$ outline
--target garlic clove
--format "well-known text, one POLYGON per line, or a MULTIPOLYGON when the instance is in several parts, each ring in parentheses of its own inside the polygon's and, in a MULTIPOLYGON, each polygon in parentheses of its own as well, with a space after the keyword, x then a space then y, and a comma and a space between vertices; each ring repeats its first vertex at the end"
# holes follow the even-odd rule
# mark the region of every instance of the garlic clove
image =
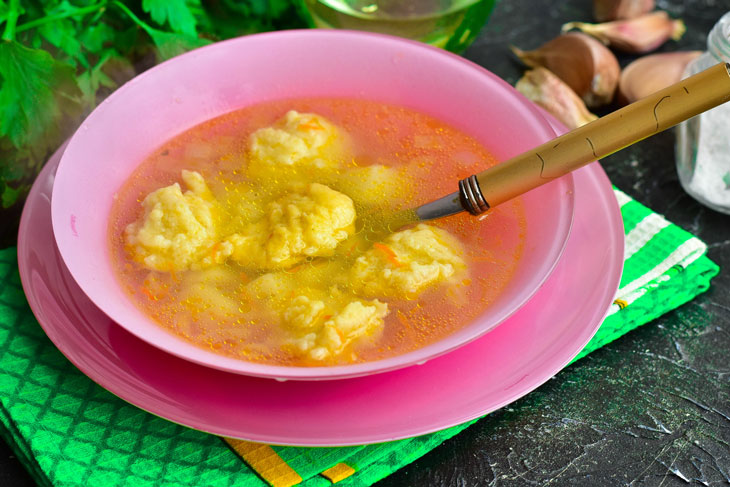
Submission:
POLYGON ((622 51, 630 53, 645 53, 655 50, 670 39, 677 40, 681 38, 686 29, 683 21, 671 19, 665 11, 657 11, 631 19, 595 24, 579 22, 570 22, 562 25, 562 33, 573 29, 577 29, 598 39, 608 45, 622 51))
POLYGON ((577 128, 598 118, 597 116, 589 112, 584 103, 572 89, 553 73, 541 67, 524 72, 523 76, 514 87, 529 99, 546 110, 570 129, 577 128))
POLYGON ((662 53, 644 56, 634 61, 625 67, 620 77, 617 100, 623 104, 632 103, 651 94, 679 81, 682 77, 686 66, 700 55, 702 51, 679 51, 675 52, 662 53))
POLYGON ((611 102, 618 83, 620 71, 618 62, 614 54, 600 42, 591 36, 576 32, 572 32, 558 36, 533 51, 524 51, 512 46, 512 51, 529 67, 545 67, 556 75, 570 87, 586 104, 590 108, 600 107, 611 102))
POLYGON ((594 0, 593 5, 593 12, 595 20, 599 22, 613 21, 613 20, 634 18, 653 10, 655 5, 654 0, 594 0))

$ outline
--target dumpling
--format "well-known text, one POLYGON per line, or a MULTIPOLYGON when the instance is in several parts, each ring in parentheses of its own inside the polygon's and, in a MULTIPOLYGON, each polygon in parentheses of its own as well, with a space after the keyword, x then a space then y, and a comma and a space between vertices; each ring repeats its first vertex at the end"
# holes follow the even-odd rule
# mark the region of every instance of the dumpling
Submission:
POLYGON ((301 113, 291 110, 272 126, 256 130, 250 137, 249 161, 247 171, 249 176, 255 179, 286 180, 288 175, 292 170, 303 169, 323 175, 338 167, 342 158, 344 136, 337 127, 321 116, 309 113, 301 113))
POLYGON ((142 203, 144 213, 141 218, 126 227, 124 235, 126 247, 133 259, 149 269, 163 271, 187 270, 194 267, 211 252, 217 241, 220 210, 203 177, 198 172, 182 170, 182 180, 189 189, 183 193, 179 183, 158 189, 146 196, 142 203))
POLYGON ((420 224, 413 228, 396 232, 390 235, 382 242, 377 242, 361 256, 357 258, 350 272, 350 282, 356 292, 366 296, 414 297, 428 288, 446 280, 467 268, 462 256, 463 251, 459 242, 446 231, 426 224, 420 224))
POLYGON ((231 245, 232 249, 231 258, 241 265, 267 269, 286 268, 311 257, 332 255, 338 244, 353 234, 356 215, 352 200, 347 196, 319 183, 311 183, 302 190, 293 191, 270 203, 267 207, 266 215, 263 219, 248 226, 241 232, 230 236, 223 242, 231 245))

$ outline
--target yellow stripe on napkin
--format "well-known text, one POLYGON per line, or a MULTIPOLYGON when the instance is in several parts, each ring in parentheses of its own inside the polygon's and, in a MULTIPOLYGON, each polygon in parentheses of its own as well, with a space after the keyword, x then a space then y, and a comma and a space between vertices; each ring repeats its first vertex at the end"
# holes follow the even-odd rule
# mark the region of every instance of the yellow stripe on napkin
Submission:
POLYGON ((285 462, 270 446, 231 438, 224 438, 234 451, 240 455, 247 463, 252 468, 268 483, 273 487, 292 487, 302 482, 303 478, 285 462))
POLYGON ((320 473, 334 484, 349 477, 356 472, 353 468, 345 463, 339 463, 334 466, 320 473))

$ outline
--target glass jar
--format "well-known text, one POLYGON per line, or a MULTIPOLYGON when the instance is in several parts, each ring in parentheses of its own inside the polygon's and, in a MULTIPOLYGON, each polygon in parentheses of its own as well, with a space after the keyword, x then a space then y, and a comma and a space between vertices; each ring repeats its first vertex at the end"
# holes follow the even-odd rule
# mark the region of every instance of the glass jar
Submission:
MULTIPOLYGON (((715 210, 730 214, 730 101, 680 124, 677 131, 676 158, 679 180, 686 192, 701 203, 715 210)), ((685 77, 695 74, 721 62, 730 62, 730 11, 721 18, 708 35, 707 44, 707 51, 688 65, 684 73, 685 77)))

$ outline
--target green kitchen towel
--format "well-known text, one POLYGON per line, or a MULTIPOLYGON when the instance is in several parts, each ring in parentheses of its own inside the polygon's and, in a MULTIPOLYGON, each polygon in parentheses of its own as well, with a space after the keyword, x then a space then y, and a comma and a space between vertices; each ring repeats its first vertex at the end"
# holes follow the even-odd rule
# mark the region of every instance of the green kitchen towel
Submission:
MULTIPOLYGON (((28 307, 19 281, 15 249, 7 249, 0 252, 0 432, 40 486, 75 487, 140 487, 255 486, 326 486, 334 482, 342 486, 368 486, 423 455, 474 422, 415 438, 367 446, 334 448, 311 448, 259 445, 244 441, 228 440, 173 424, 130 405, 93 383, 61 355, 44 334, 28 307)), ((708 288, 711 279, 720 269, 704 255, 707 247, 701 241, 616 190, 625 226, 626 248, 624 271, 619 291, 607 317, 594 337, 577 359, 691 299, 708 288)))

